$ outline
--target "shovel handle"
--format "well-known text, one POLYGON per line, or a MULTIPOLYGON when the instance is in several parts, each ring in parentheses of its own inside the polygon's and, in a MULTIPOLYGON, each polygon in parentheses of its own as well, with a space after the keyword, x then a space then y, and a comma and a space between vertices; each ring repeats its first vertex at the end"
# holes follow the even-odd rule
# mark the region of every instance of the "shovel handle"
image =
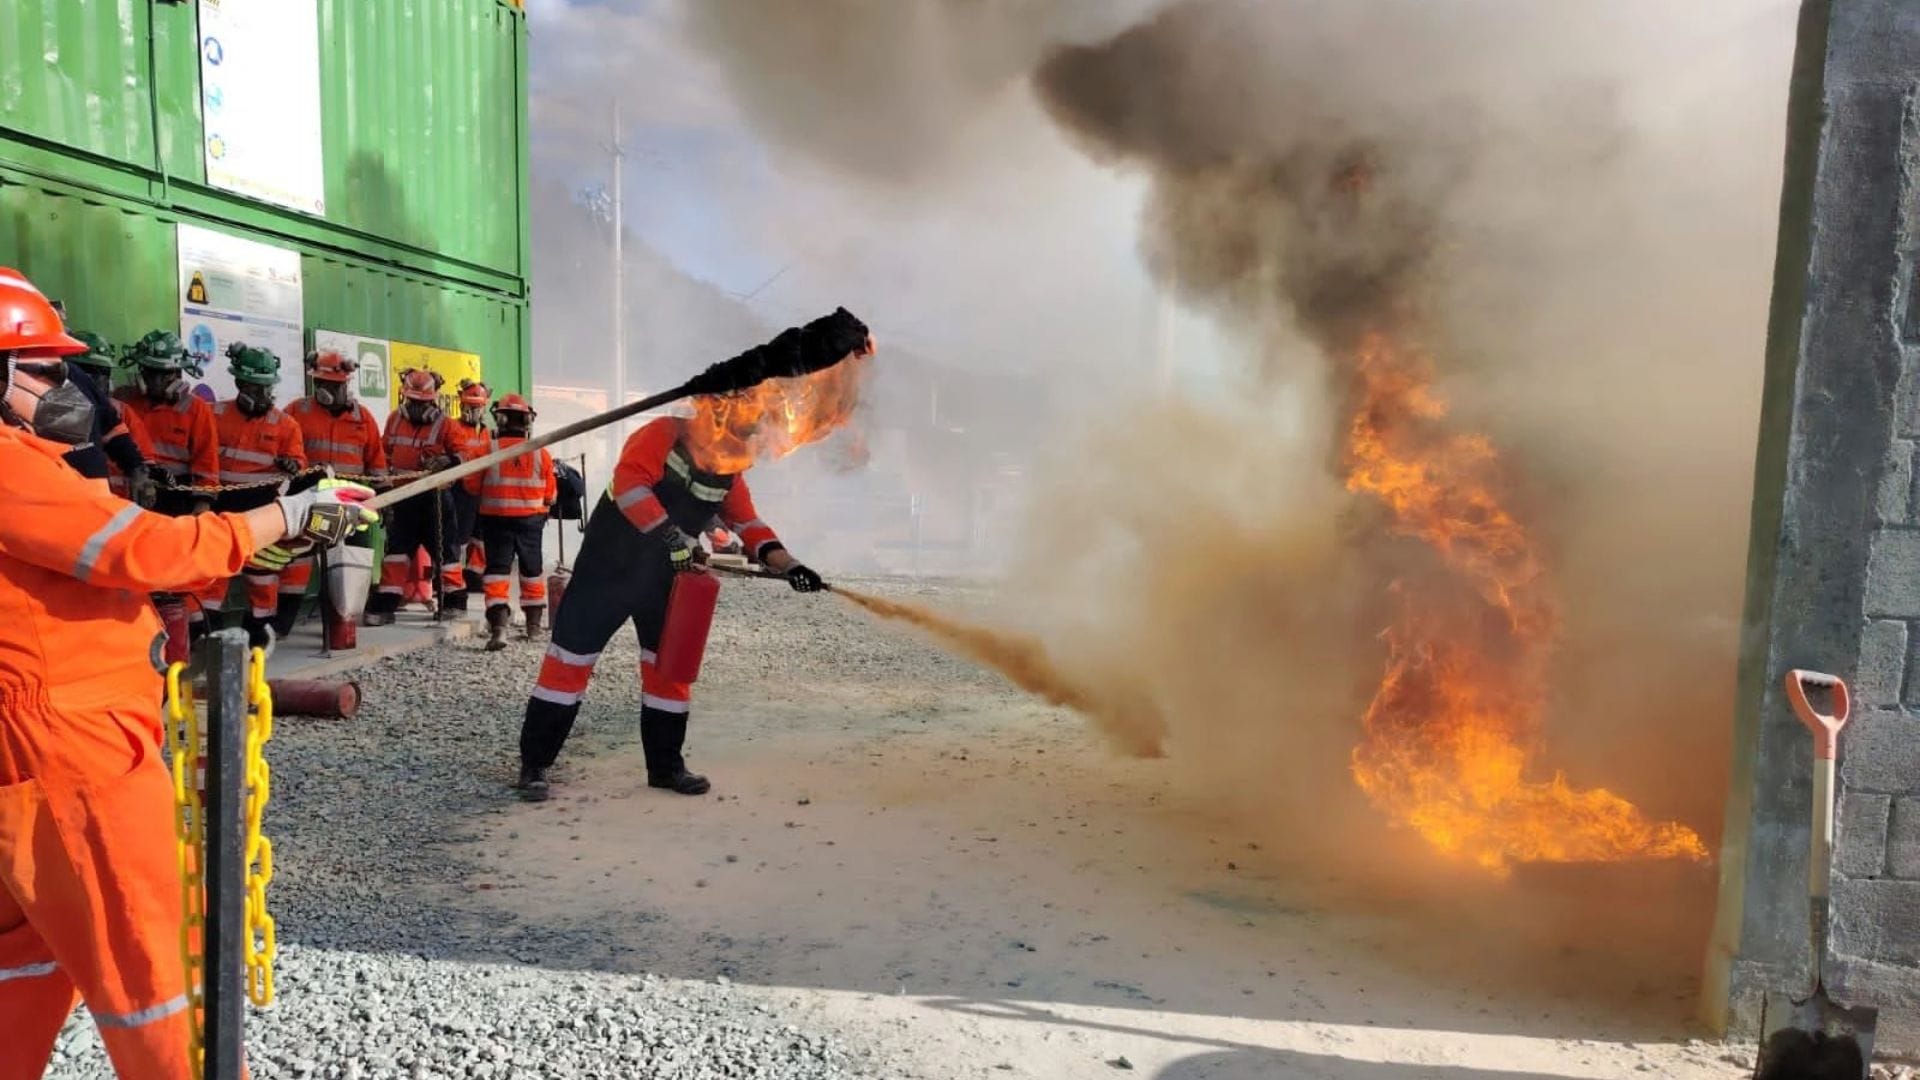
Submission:
POLYGON ((1796 668, 1788 673, 1785 681, 1789 700, 1798 719, 1813 734, 1815 758, 1830 762, 1836 758, 1839 734, 1848 722, 1850 711, 1850 699, 1846 683, 1836 676, 1796 668), (1818 711, 1808 698, 1808 688, 1823 688, 1832 690, 1834 712, 1830 714, 1818 711))

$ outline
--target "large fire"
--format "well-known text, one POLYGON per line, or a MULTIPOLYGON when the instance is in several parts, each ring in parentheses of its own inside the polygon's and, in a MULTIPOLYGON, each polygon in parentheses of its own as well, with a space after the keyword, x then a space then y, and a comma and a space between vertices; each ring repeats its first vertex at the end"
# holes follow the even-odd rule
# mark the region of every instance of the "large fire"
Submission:
POLYGON ((1383 504, 1393 533, 1418 540, 1438 559, 1438 572, 1406 575, 1393 584, 1394 620, 1383 636, 1388 648, 1387 669, 1364 717, 1363 739, 1352 755, 1352 774, 1374 804, 1393 819, 1410 826, 1440 851, 1503 874, 1515 863, 1708 857, 1699 836, 1683 825, 1651 821, 1631 803, 1605 789, 1576 790, 1560 774, 1541 781, 1526 778, 1538 746, 1538 721, 1546 703, 1545 670, 1558 625, 1543 565, 1524 525, 1502 504, 1500 465, 1488 439, 1448 428, 1446 403, 1432 388, 1432 362, 1421 350, 1378 332, 1366 335, 1354 351, 1352 412, 1345 449, 1346 486, 1383 504))
POLYGON ((758 461, 783 457, 799 447, 826 437, 850 420, 859 404, 859 392, 870 361, 867 356, 855 355, 823 370, 797 378, 771 379, 752 388, 732 394, 694 398, 685 439, 696 464, 705 471, 720 474, 740 474, 758 461))

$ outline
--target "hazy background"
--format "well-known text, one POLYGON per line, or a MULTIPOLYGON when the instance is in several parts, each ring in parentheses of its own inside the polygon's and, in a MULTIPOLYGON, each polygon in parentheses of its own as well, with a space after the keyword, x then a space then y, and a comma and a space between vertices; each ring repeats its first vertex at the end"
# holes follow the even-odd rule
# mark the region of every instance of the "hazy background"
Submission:
POLYGON ((1354 555, 1355 508, 1332 472, 1345 387, 1327 353, 1347 331, 1323 284, 1353 273, 1417 307, 1456 418, 1500 446, 1515 500, 1547 563, 1561 619, 1541 763, 1718 834, 1793 19, 1792 0, 1339 0, 631 0, 533 0, 536 353, 544 423, 608 385, 612 302, 606 205, 613 101, 622 109, 629 387, 657 389, 780 328, 845 304, 872 324, 883 346, 861 432, 754 470, 762 510, 820 569, 979 574, 1008 583, 1000 618, 1036 634, 1083 688, 1130 706, 1108 732, 1127 750, 1157 743, 1209 801, 1304 847, 1348 849, 1380 828, 1346 779, 1345 758, 1380 670, 1378 567, 1354 555), (1341 229, 1298 179, 1359 145, 1374 157, 1385 198, 1363 229, 1341 229))

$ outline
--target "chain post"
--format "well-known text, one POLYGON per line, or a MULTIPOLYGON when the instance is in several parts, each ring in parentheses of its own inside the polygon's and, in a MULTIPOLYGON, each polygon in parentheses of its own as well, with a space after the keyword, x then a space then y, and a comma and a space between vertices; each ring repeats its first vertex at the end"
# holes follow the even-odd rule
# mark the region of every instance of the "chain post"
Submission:
POLYGON ((205 927, 204 855, 204 809, 200 791, 203 748, 192 682, 185 663, 174 663, 166 672, 166 726, 176 809, 175 825, 183 901, 181 945, 189 1006, 190 1032, 189 1059, 192 1075, 201 1076, 205 1057, 203 944, 205 927))
POLYGON ((205 805, 205 876, 207 897, 205 927, 205 1080, 239 1080, 244 1074, 244 1020, 248 874, 246 768, 249 693, 247 636, 243 630, 233 629, 210 634, 199 643, 205 660, 208 700, 205 805))

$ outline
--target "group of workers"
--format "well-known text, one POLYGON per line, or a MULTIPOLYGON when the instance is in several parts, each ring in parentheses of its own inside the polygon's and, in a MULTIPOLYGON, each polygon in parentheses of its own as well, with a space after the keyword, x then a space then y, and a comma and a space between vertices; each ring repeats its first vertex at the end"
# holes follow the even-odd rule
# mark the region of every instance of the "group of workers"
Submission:
MULTIPOLYGON (((39 1075, 76 1000, 85 1002, 119 1076, 189 1080, 191 993, 181 949, 184 906, 162 711, 165 632, 152 595, 203 596, 244 575, 253 622, 264 621, 289 570, 323 549, 357 541, 380 517, 366 504, 397 469, 428 471, 528 438, 534 410, 513 394, 494 404, 495 433, 480 424, 486 388, 462 386, 458 419, 439 415, 437 376, 408 374, 401 408, 377 434, 372 415, 352 398, 352 362, 326 352, 307 358, 314 393, 280 410, 273 401, 279 358, 247 345, 229 350, 235 399, 210 406, 185 388, 189 359, 174 335, 156 331, 129 351, 140 373, 138 394, 116 399, 95 376, 111 374, 114 359, 101 341, 68 332, 63 314, 20 272, 0 268, 0 466, 10 506, 0 519, 0 862, 0 1077, 39 1075), (245 511, 221 511, 219 486, 265 482, 267 501, 245 511), (165 486, 187 496, 182 513, 155 512, 165 486), (282 482, 319 465, 334 470, 308 487, 282 482)), ((711 470, 687 444, 683 421, 667 418, 648 423, 626 442, 612 484, 589 517, 574 588, 559 609, 522 728, 519 788, 527 798, 546 798, 549 770, 570 730, 598 654, 624 620, 633 622, 641 648, 641 731, 650 785, 691 795, 710 787, 684 764, 689 686, 665 680, 653 665, 673 576, 698 567, 698 534, 722 524, 737 534, 756 560, 803 592, 822 588, 820 576, 792 558, 757 514, 743 477, 711 470)), ((542 450, 502 460, 462 482, 452 536, 470 519, 487 549, 484 577, 491 630, 511 615, 502 581, 516 563, 525 583, 539 583, 538 527, 555 495, 554 463, 542 450)), ((843 311, 809 326, 805 347, 823 356, 866 355, 874 348, 864 326, 843 311)), ((387 524, 404 542, 427 543, 417 507, 387 524)), ((385 566, 381 596, 398 581, 385 566)))
MULTIPOLYGON (((110 490, 150 509, 199 515, 216 507, 226 495, 272 494, 302 475, 326 473, 380 488, 413 475, 441 470, 493 451, 497 435, 486 424, 490 412, 502 446, 527 438, 536 412, 521 394, 506 394, 496 403, 484 382, 461 380, 452 416, 441 402, 442 375, 422 368, 401 372, 400 405, 383 424, 355 397, 356 362, 334 351, 318 351, 305 358, 313 392, 279 408, 275 399, 283 361, 270 350, 246 344, 230 345, 225 356, 236 391, 231 399, 210 403, 190 390, 187 379, 202 375, 200 363, 171 331, 155 330, 117 355, 102 337, 80 330, 71 335, 84 349, 67 360, 73 385, 91 404, 94 419, 86 441, 66 454, 68 462, 86 478, 108 480, 110 490), (115 367, 135 369, 135 380, 115 392, 115 367)), ((386 517, 386 553, 362 622, 371 627, 391 623, 412 582, 415 553, 424 550, 439 581, 443 613, 463 612, 470 587, 485 588, 491 648, 503 648, 511 616, 511 571, 517 562, 528 638, 541 636, 546 597, 541 554, 541 526, 556 495, 554 466, 544 450, 445 491, 418 496, 396 506, 386 517)), ((279 571, 256 567, 245 570, 245 626, 254 645, 266 645, 291 631, 313 579, 314 559, 303 555, 279 571)), ((163 596, 161 606, 181 605, 196 638, 226 601, 232 583, 216 579, 190 595, 163 596)))

